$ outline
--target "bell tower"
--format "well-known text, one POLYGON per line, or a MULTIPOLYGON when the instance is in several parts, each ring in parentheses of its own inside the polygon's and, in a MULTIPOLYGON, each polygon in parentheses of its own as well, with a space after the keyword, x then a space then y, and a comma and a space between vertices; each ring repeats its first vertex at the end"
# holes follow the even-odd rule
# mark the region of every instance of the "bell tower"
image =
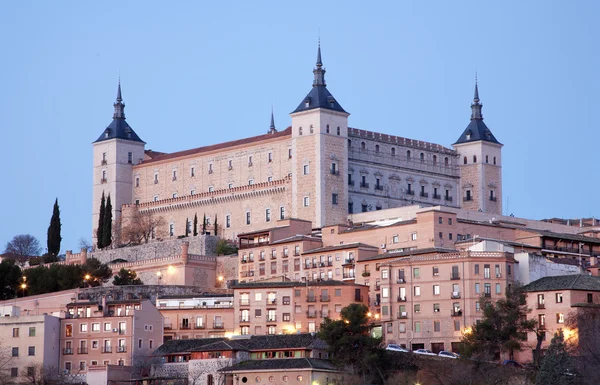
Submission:
POLYGON ((501 151, 503 146, 495 137, 483 121, 482 106, 479 97, 478 86, 476 78, 474 97, 471 107, 472 112, 470 123, 453 146, 460 155, 459 162, 461 181, 459 190, 462 194, 460 201, 461 207, 466 209, 501 215, 502 211, 502 164, 501 151))
POLYGON ((120 221, 122 205, 132 203, 133 189, 133 180, 132 169, 134 165, 141 162, 144 156, 145 144, 133 130, 126 121, 124 111, 125 105, 122 98, 121 85, 119 80, 116 101, 113 106, 114 107, 113 120, 93 144, 93 191, 92 214, 92 240, 96 245, 96 231, 98 223, 102 193, 106 196, 110 195, 113 209, 112 216, 114 222, 120 221))
POLYGON ((349 115, 328 90, 325 81, 325 71, 321 57, 321 48, 319 43, 316 66, 313 70, 314 77, 312 89, 295 110, 291 113, 292 123, 293 174, 292 179, 292 217, 313 221, 314 228, 339 223, 347 223, 348 194, 347 187, 348 153, 347 142, 348 120, 349 115))

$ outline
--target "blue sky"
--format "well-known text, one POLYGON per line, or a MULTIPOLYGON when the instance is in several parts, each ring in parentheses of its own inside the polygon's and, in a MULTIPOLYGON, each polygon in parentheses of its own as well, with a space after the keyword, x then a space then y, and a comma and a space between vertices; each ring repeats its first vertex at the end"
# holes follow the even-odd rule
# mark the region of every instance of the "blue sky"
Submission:
POLYGON ((504 207, 507 214, 530 218, 598 216, 597 191, 600 186, 593 160, 600 135, 596 126, 600 62, 598 48, 600 4, 596 1, 561 2, 557 1, 401 1, 379 2, 349 1, 292 2, 272 1, 179 1, 25 2, 0 2, 0 40, 3 53, 0 63, 1 201, 0 249, 16 234, 29 233, 37 237, 44 246, 54 198, 59 197, 63 227, 62 250, 77 249, 79 237, 91 238, 92 143, 111 121, 118 76, 121 77, 128 122, 147 144, 147 149, 171 152, 263 133, 268 129, 270 109, 273 104, 277 128, 286 128, 290 122, 289 114, 310 90, 318 37, 320 33, 328 88, 350 114, 349 126, 451 146, 468 124, 475 72, 479 74, 480 93, 486 124, 503 144, 504 207))

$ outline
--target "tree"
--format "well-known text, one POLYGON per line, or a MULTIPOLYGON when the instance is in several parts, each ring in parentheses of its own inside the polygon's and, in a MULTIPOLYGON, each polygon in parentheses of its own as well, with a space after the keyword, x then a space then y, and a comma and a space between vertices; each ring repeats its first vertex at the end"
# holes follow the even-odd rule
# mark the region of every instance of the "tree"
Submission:
POLYGON ((23 376, 26 384, 37 385, 57 385, 61 383, 59 377, 59 372, 58 368, 51 366, 45 365, 42 363, 37 363, 32 365, 30 364, 27 370, 23 370, 23 376))
POLYGON ((189 235, 189 218, 186 217, 185 224, 185 237, 188 237, 189 235))
POLYGON ((320 329, 318 337, 327 343, 334 362, 341 367, 352 367, 355 372, 363 376, 363 383, 367 383, 365 380, 366 376, 378 378, 384 380, 384 371, 381 366, 382 355, 386 352, 377 348, 382 339, 371 337, 370 332, 371 327, 367 314, 369 309, 363 304, 351 304, 340 311, 341 320, 333 320, 326 318, 320 329))
MULTIPOLYGON (((573 311, 566 317, 565 324, 566 328, 563 331, 563 335, 567 343, 573 344, 573 355, 577 357, 580 368, 580 372, 597 373, 600 369, 600 332, 600 311, 595 304, 586 304, 577 304, 573 311)), ((591 385, 597 382, 595 376, 589 378, 585 378, 585 383, 591 385)))
POLYGON ((544 357, 536 379, 536 385, 566 385, 576 383, 576 377, 572 360, 567 350, 562 329, 559 329, 553 337, 544 357))
POLYGON ((206 234, 206 230, 207 224, 206 214, 204 214, 202 228, 202 233, 203 235, 206 234))
POLYGON ((47 251, 50 256, 55 257, 57 256, 60 250, 60 245, 62 240, 61 233, 61 229, 60 212, 58 203, 58 199, 56 198, 53 209, 53 212, 47 234, 47 251))
POLYGON ((137 275, 134 271, 122 268, 116 276, 115 274, 113 281, 113 285, 117 286, 130 285, 143 285, 142 281, 137 275))
POLYGON ((193 227, 193 236, 197 236, 198 234, 198 223, 197 212, 194 216, 193 227))
POLYGON ((38 240, 30 234, 22 234, 21 235, 17 235, 10 241, 6 245, 4 253, 7 258, 14 259, 23 267, 28 260, 28 259, 34 256, 39 256, 41 252, 41 248, 38 240))
POLYGON ((106 205, 105 197, 103 191, 101 198, 101 203, 100 207, 99 212, 98 226, 96 232, 97 243, 97 247, 100 249, 104 248, 104 229, 106 205))
POLYGON ((10 345, 6 346, 3 341, 0 341, 0 385, 5 385, 14 384, 14 378, 11 378, 10 368, 13 366, 13 359, 10 345))
POLYGON ((234 245, 230 244, 227 240, 223 239, 220 239, 217 243, 215 249, 216 254, 219 255, 228 255, 236 253, 238 249, 234 245))
POLYGON ((536 320, 527 320, 527 315, 529 311, 526 306, 521 287, 515 286, 507 290, 505 298, 499 300, 494 303, 484 296, 480 300, 480 305, 483 312, 483 317, 481 321, 473 325, 470 333, 465 333, 461 341, 463 346, 461 352, 468 357, 474 357, 488 360, 497 358, 499 353, 508 353, 510 358, 513 359, 515 350, 521 350, 522 343, 526 340, 528 331, 534 331, 536 324, 536 320))
POLYGON ((104 227, 102 232, 103 240, 103 248, 110 246, 112 242, 112 207, 110 193, 106 200, 106 204, 104 218, 104 227))
POLYGON ((217 236, 218 234, 218 221, 217 214, 215 214, 214 227, 214 235, 217 236))
POLYGON ((99 286, 108 281, 112 276, 112 271, 108 265, 101 263, 98 259, 94 258, 88 258, 85 264, 82 265, 82 269, 84 276, 89 274, 90 278, 86 284, 93 287, 99 286))
POLYGON ((14 260, 6 259, 0 263, 0 300, 4 300, 11 299, 15 298, 18 290, 21 278, 21 271, 20 267, 16 264, 14 260))
POLYGON ((89 242, 85 237, 81 237, 78 242, 79 248, 82 249, 86 249, 89 253, 91 250, 92 246, 89 242))
POLYGON ((148 211, 142 213, 136 206, 127 218, 122 230, 122 241, 126 244, 136 245, 138 244, 147 243, 154 237, 160 238, 164 235, 165 231, 166 222, 162 216, 157 216, 148 211))

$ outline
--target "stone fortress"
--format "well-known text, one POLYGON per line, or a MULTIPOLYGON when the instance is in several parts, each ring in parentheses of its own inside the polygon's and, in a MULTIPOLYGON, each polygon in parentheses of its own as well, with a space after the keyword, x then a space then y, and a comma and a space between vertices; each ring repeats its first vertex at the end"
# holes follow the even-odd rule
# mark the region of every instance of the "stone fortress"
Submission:
POLYGON ((470 122, 451 148, 436 144, 370 131, 348 127, 349 114, 327 88, 323 63, 319 46, 312 88, 291 114, 291 126, 281 130, 276 129, 272 116, 268 132, 257 136, 170 153, 146 150, 146 144, 126 121, 120 83, 114 108, 113 120, 93 144, 93 201, 92 224, 94 241, 98 222, 101 194, 110 195, 113 203, 113 219, 124 226, 134 213, 151 213, 164 219, 158 239, 175 238, 191 230, 194 214, 201 220, 206 214, 209 233, 214 233, 214 223, 218 221, 218 236, 233 240, 240 234, 274 226, 277 220, 292 218, 310 221, 314 228, 347 223, 349 214, 411 205, 452 207, 494 214, 502 214, 501 145, 483 121, 482 108, 476 82, 470 122))

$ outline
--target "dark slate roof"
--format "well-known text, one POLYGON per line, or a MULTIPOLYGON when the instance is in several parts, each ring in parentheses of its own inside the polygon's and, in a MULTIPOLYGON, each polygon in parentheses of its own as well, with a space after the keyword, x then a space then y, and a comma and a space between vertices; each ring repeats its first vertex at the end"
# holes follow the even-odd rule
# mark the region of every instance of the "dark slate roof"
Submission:
POLYGON ((433 253, 453 253, 457 252, 457 250, 449 248, 435 247, 428 248, 406 251, 391 251, 373 256, 360 258, 358 260, 359 262, 375 260, 381 259, 396 258, 417 255, 433 253))
POLYGON ((332 95, 328 90, 325 85, 312 86, 313 87, 309 93, 292 113, 300 112, 318 108, 320 108, 342 112, 347 113, 332 95), (305 102, 306 102, 308 99, 309 103, 307 107, 305 102))
POLYGON ((199 294, 194 294, 172 295, 158 295, 156 299, 184 299, 205 298, 220 298, 226 300, 233 299, 233 294, 223 293, 203 293, 199 294))
POLYGON ((395 222, 388 224, 383 225, 379 224, 375 224, 365 223, 359 225, 355 225, 351 228, 341 231, 340 234, 347 233, 362 231, 370 230, 378 228, 385 228, 395 226, 399 226, 409 224, 417 223, 417 219, 410 219, 408 220, 399 220, 395 222))
POLYGON ((137 142, 145 143, 135 132, 129 125, 124 118, 114 118, 113 120, 94 143, 100 142, 113 139, 122 139, 137 142), (108 135, 105 134, 108 132, 108 135))
POLYGON ((171 354, 190 353, 188 352, 196 351, 207 345, 213 344, 216 342, 227 340, 223 336, 218 338, 187 339, 171 340, 167 341, 152 353, 156 356, 161 356, 171 354))
POLYGON ((581 242, 600 244, 600 238, 591 237, 577 234, 562 233, 558 233, 546 230, 540 230, 527 228, 523 230, 525 231, 534 232, 539 234, 544 237, 555 238, 566 240, 581 242))
POLYGON ((541 278, 523 287, 523 289, 528 292, 564 290, 600 291, 600 277, 579 274, 577 275, 567 275, 541 278))
POLYGON ((242 344, 236 341, 228 340, 222 340, 207 344, 193 350, 195 352, 223 351, 227 351, 231 350, 238 351, 246 351, 249 349, 242 344))
POLYGON ((462 134, 459 138, 454 144, 468 143, 469 142, 484 141, 499 144, 501 144, 495 137, 486 125, 481 119, 472 119, 462 134), (470 139, 466 139, 468 134, 470 134, 470 139))
POLYGON ((298 281, 279 281, 275 282, 263 281, 245 282, 241 282, 232 287, 233 289, 254 288, 262 287, 266 288, 287 287, 294 287, 317 286, 331 286, 348 285, 352 285, 363 286, 353 283, 355 282, 345 282, 333 280, 315 280, 311 281, 304 282, 298 281))
POLYGON ((287 238, 281 239, 270 243, 270 245, 274 245, 293 242, 301 241, 305 240, 310 241, 321 241, 323 240, 319 237, 312 236, 308 235, 303 235, 299 234, 299 235, 292 236, 287 238))
POLYGON ((249 339, 241 340, 237 341, 242 344, 252 351, 261 350, 294 349, 306 348, 309 349, 327 349, 328 345, 316 336, 309 333, 303 333, 299 334, 264 335, 253 336, 249 339))
POLYGON ((362 248, 377 249, 378 247, 371 245, 359 242, 354 242, 352 243, 344 244, 322 247, 318 248, 304 251, 303 254, 327 252, 337 250, 341 250, 351 248, 362 248))
POLYGON ((273 359, 253 360, 249 360, 218 370, 221 372, 247 371, 280 370, 309 369, 313 369, 333 371, 339 371, 330 361, 321 359, 311 358, 289 358, 287 359, 273 359))

